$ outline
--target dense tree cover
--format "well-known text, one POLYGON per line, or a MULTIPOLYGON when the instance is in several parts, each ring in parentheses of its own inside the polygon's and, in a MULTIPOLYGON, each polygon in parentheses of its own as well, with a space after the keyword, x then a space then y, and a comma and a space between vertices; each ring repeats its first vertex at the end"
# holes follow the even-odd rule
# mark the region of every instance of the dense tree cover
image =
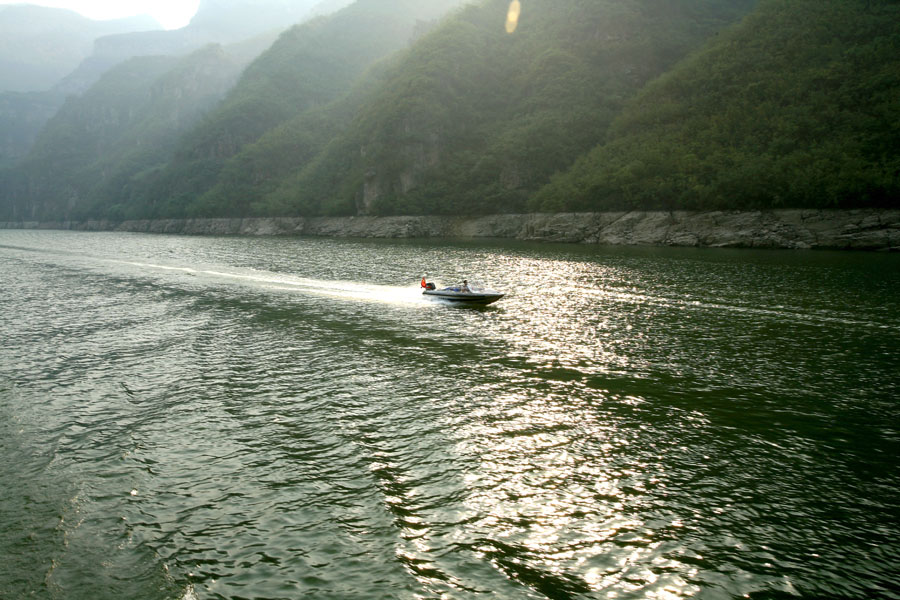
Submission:
POLYGON ((529 196, 557 172, 595 145, 624 103, 648 80, 661 73, 719 29, 749 11, 754 1, 697 0, 533 0, 525 2, 519 28, 513 36, 504 32, 507 0, 491 0, 467 7, 425 37, 388 69, 360 105, 351 123, 337 132, 314 158, 298 162, 293 172, 262 198, 257 194, 254 209, 257 214, 435 213, 444 214, 524 211, 529 196))
MULTIPOLYGON (((248 216, 273 214, 273 207, 261 201, 277 189, 283 179, 289 177, 305 164, 313 160, 344 127, 352 119, 354 109, 358 107, 359 97, 358 93, 325 106, 312 108, 266 133, 256 142, 249 145, 227 162, 217 177, 215 186, 188 205, 187 214, 193 216, 201 216, 213 214, 224 216, 248 216)), ((280 210, 277 214, 290 214, 290 210, 280 210)))
POLYGON ((541 211, 621 209, 625 208, 680 209, 895 206, 900 196, 900 3, 872 0, 764 0, 750 17, 645 89, 617 119, 606 141, 532 198, 528 209, 541 211))
MULTIPOLYGON (((249 67, 224 102, 192 132, 184 138, 169 165, 154 177, 152 185, 147 189, 147 201, 161 200, 165 204, 149 214, 181 215, 202 213, 202 195, 217 184, 221 171, 244 147, 293 118, 331 102, 347 93, 363 72, 376 61, 407 45, 416 28, 417 21, 436 18, 458 4, 460 0, 359 0, 330 17, 320 18, 291 28, 266 52, 249 67)), ((209 214, 230 214, 234 212, 226 204, 211 208, 209 214)))
POLYGON ((480 0, 436 21, 457 0, 359 0, 342 12, 289 30, 245 72, 225 101, 190 130, 169 128, 163 138, 154 138, 172 104, 147 105, 165 77, 118 88, 113 77, 80 105, 72 99, 24 167, 7 176, 3 198, 17 198, 10 218, 267 216, 361 214, 469 214, 534 211, 894 206, 900 189, 900 1, 881 0, 524 0, 518 29, 510 36, 504 27, 509 0, 480 0), (96 124, 124 118, 123 105, 149 116, 128 124, 128 134, 117 138, 96 124), (78 120, 99 110, 104 118, 78 120))

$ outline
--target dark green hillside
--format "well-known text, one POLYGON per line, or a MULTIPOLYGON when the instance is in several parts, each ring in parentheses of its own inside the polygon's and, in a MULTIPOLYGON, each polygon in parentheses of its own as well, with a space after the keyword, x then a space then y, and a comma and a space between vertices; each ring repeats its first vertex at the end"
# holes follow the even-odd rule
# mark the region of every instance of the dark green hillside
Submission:
POLYGON ((624 112, 613 127, 608 140, 534 197, 528 208, 542 211, 635 208, 673 209, 896 206, 900 195, 900 2, 877 0, 762 0, 757 11, 732 30, 650 86, 624 112))
POLYGON ((435 19, 457 4, 460 0, 359 0, 350 6, 329 17, 323 17, 288 30, 273 46, 248 68, 233 91, 217 110, 184 139, 170 165, 147 191, 149 198, 161 198, 167 203, 160 214, 181 214, 188 205, 214 185, 223 166, 246 145, 259 139, 263 134, 296 116, 327 103, 346 93, 363 71, 379 59, 407 45, 416 28, 417 21, 435 19))
MULTIPOLYGON (((311 108, 300 115, 268 132, 256 142, 249 144, 239 153, 228 161, 218 176, 216 186, 189 205, 188 215, 225 215, 229 216, 268 215, 273 213, 272 207, 261 200, 276 190, 284 179, 289 177, 303 165, 315 159, 328 145, 331 140, 342 133, 365 98, 366 85, 362 85, 356 91, 343 99, 321 107, 311 108)), ((282 210, 278 214, 290 212, 282 210)))
POLYGON ((130 130, 123 135, 118 151, 107 156, 98 165, 103 175, 90 203, 84 207, 83 214, 120 218, 137 217, 145 214, 143 190, 154 174, 164 167, 183 134, 191 130, 211 110, 215 107, 233 86, 247 60, 240 48, 211 45, 183 59, 154 82, 148 101, 142 108, 141 117, 130 130))
POLYGON ((754 0, 525 0, 518 30, 510 36, 504 29, 508 0, 491 0, 467 7, 416 44, 388 73, 358 112, 352 124, 312 160, 301 162, 279 188, 256 205, 259 212, 276 214, 357 213, 474 213, 524 210, 528 197, 548 181, 552 173, 565 168, 597 143, 629 97, 704 41, 751 9, 754 0))
POLYGON ((460 0, 359 0, 338 13, 290 29, 241 75, 238 85, 209 113, 235 64, 211 50, 174 69, 174 59, 146 58, 115 70, 81 99, 71 99, 46 130, 25 164, 0 176, 0 218, 27 219, 354 214, 474 214, 494 212, 896 206, 900 189, 900 1, 889 0, 523 0, 519 28, 511 35, 504 28, 509 0, 480 0, 438 19, 460 0))

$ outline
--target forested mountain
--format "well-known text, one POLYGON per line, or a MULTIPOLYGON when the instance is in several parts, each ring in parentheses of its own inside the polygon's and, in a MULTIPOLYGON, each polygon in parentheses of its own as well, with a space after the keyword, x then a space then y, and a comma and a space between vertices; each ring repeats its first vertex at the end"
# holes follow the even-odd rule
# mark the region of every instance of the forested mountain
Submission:
POLYGON ((160 29, 160 25, 150 17, 139 17, 106 21, 94 21, 69 10, 26 5, 0 5, 0 168, 9 167, 27 154, 41 128, 57 111, 65 99, 65 94, 52 88, 91 53, 95 40, 103 36, 133 31, 160 29))
MULTIPOLYGON (((687 1, 658 3, 633 2, 533 1, 515 36, 508 35, 503 28, 509 4, 504 0, 494 0, 465 7, 430 33, 420 26, 418 43, 363 79, 353 94, 329 105, 299 101, 262 86, 242 86, 255 92, 248 101, 238 102, 240 87, 217 113, 230 116, 231 124, 221 117, 207 122, 225 132, 175 158, 166 186, 154 188, 148 200, 168 198, 170 205, 154 215, 229 216, 248 215, 456 212, 521 210, 530 192, 595 144, 626 98, 718 29, 734 21, 751 8, 754 0, 706 2, 687 1)), ((274 81, 299 75, 295 60, 267 64, 263 56, 244 77, 274 81)))
POLYGON ((39 80, 43 91, 23 92, 0 92, 0 168, 11 166, 27 154, 42 129, 63 104, 66 96, 86 93, 109 69, 133 57, 146 56, 183 56, 210 43, 230 44, 230 54, 237 56, 239 42, 248 61, 259 54, 274 41, 278 33, 312 12, 329 8, 313 0, 203 0, 191 25, 177 30, 166 31, 148 17, 93 22, 71 11, 24 5, 0 8, 0 82, 12 81, 11 89, 22 89, 39 80))
POLYGON ((129 185, 138 185, 149 169, 165 161, 176 145, 180 135, 187 131, 227 93, 248 61, 242 47, 210 45, 185 57, 155 56, 133 58, 113 68, 84 95, 70 97, 44 130, 28 157, 7 179, 7 194, 17 215, 29 213, 33 216, 70 218, 86 212, 108 212, 115 203, 106 201, 113 189, 118 194, 129 194, 129 185))
POLYGON ((893 0, 523 0, 516 32, 504 30, 510 0, 477 0, 437 20, 456 3, 452 0, 359 0, 336 14, 292 28, 243 72, 237 85, 211 113, 152 154, 133 152, 135 133, 106 144, 104 155, 70 170, 64 143, 52 154, 33 153, 26 168, 17 168, 14 192, 0 190, 8 218, 118 218, 348 214, 449 214, 626 209, 896 206, 900 189, 900 2, 893 0))
POLYGON ((249 2, 245 0, 204 0, 190 26, 174 31, 149 31, 109 36, 97 40, 93 55, 50 92, 0 95, 0 123, 6 125, 0 135, 0 170, 0 193, 15 214, 72 215, 117 204, 106 199, 111 195, 130 191, 142 174, 168 159, 179 137, 226 94, 244 67, 276 41, 279 31, 314 10, 329 10, 314 0, 273 0, 249 2), (178 52, 199 45, 204 39, 243 39, 224 48, 201 50, 183 60, 178 52), (43 128, 38 144, 15 170, 11 165, 32 147, 37 132, 36 125, 43 128), (246 35, 281 24, 280 28, 245 39, 246 35), (75 93, 63 107, 64 92, 75 93), (166 88, 173 90, 171 94, 159 93, 166 88))
MULTIPOLYGON (((468 6, 424 38, 392 65, 362 99, 349 126, 338 131, 312 159, 295 165, 273 187, 271 175, 256 191, 274 190, 255 201, 254 212, 264 214, 440 213, 445 214, 522 211, 528 198, 556 171, 563 169, 597 143, 629 97, 715 33, 750 10, 755 0, 565 0, 524 2, 518 29, 511 36, 504 29, 509 1, 491 0, 468 6)), ((235 204, 208 197, 203 213, 235 204)), ((222 192, 248 189, 230 180, 222 192)), ((251 164, 273 165, 277 161, 256 156, 251 164)), ((283 139, 271 147, 276 151, 290 145, 283 139)))
POLYGON ((203 0, 198 7, 197 12, 186 29, 199 32, 206 31, 217 36, 224 41, 236 41, 247 37, 247 32, 261 32, 275 28, 281 29, 304 20, 318 3, 318 0, 271 0, 263 2, 259 0, 203 0))
MULTIPOLYGON (((168 165, 145 190, 145 196, 132 198, 131 207, 133 214, 160 215, 184 215, 202 195, 216 184, 222 168, 248 144, 292 118, 330 103, 347 93, 359 77, 376 61, 408 45, 418 29, 430 20, 438 19, 460 0, 358 0, 331 16, 293 27, 245 71, 235 88, 217 109, 183 139, 178 150, 168 165)), ((209 214, 221 214, 225 209, 211 207, 209 214)))
POLYGON ((703 50, 647 87, 617 119, 606 142, 578 161, 572 169, 532 198, 528 209, 538 211, 619 209, 624 208, 683 209, 896 206, 900 203, 900 2, 881 0, 762 0, 758 9, 738 27, 716 38, 703 50))

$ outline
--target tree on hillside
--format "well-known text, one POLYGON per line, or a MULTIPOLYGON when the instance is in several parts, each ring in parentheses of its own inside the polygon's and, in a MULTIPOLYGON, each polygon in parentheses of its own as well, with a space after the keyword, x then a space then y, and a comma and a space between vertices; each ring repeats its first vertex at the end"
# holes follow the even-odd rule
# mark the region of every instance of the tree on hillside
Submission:
POLYGON ((900 198, 900 107, 897 92, 900 87, 900 3, 832 0, 765 0, 749 18, 646 88, 617 119, 606 142, 581 159, 533 198, 529 205, 532 210, 680 209, 763 208, 795 207, 848 208, 864 206, 895 206, 900 198))

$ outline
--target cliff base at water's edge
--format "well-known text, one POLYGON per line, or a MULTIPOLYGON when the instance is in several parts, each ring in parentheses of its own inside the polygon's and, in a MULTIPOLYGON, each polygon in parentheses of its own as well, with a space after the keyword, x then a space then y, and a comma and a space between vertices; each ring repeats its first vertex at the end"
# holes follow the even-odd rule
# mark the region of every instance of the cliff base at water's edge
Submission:
POLYGON ((382 217, 364 216, 353 217, 194 219, 112 221, 18 222, 0 223, 0 229, 56 229, 90 231, 117 231, 201 235, 295 235, 376 238, 497 238, 582 244, 813 249, 900 250, 900 210, 888 209, 840 210, 712 211, 708 212, 666 211, 495 215, 475 217, 413 216, 382 217))

